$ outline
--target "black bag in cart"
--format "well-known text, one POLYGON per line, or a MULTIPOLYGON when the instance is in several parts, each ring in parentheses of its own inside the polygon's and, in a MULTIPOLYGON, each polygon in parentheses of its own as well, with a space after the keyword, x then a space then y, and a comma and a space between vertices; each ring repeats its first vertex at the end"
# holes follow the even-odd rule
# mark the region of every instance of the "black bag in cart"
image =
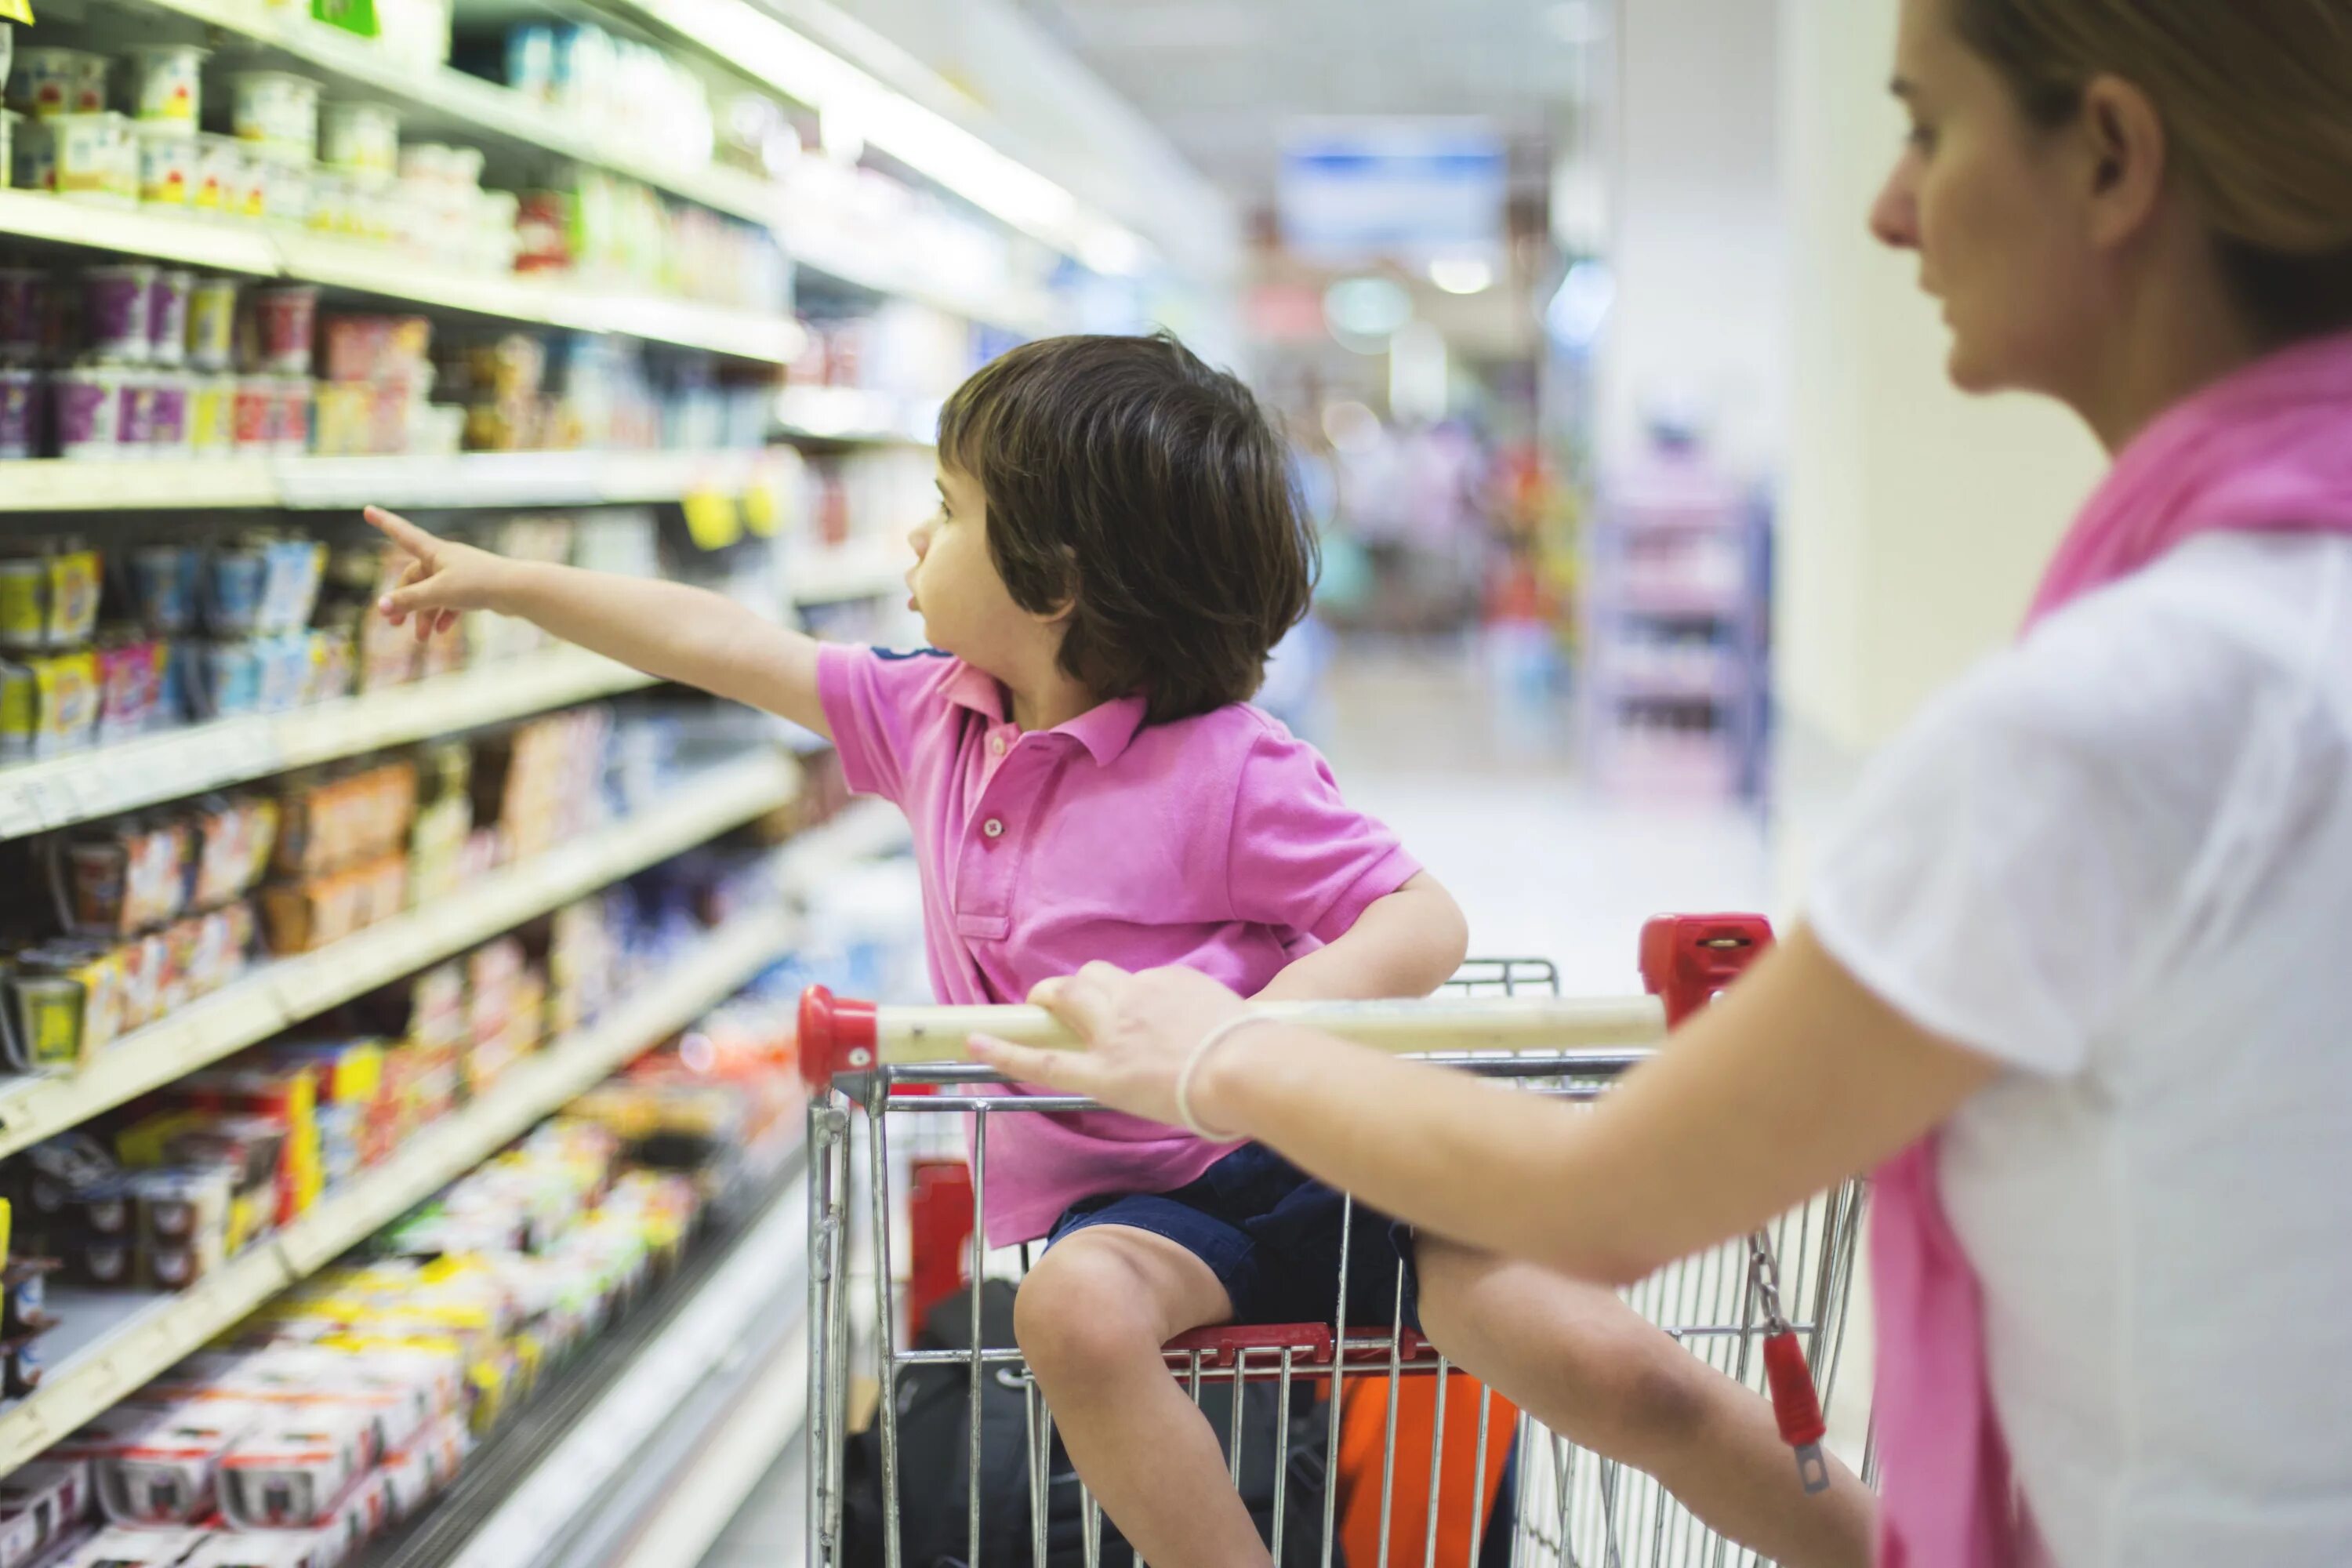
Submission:
MULTIPOLYGON (((897 1393, 902 1568, 967 1568, 971 1381, 969 1366, 942 1364, 902 1369, 897 1393)), ((1084 1568, 1084 1516, 1077 1478, 1056 1436, 1047 1458, 1045 1561, 1034 1561, 1028 1470, 1029 1421, 1021 1374, 1008 1363, 986 1368, 981 1390, 981 1568, 1084 1568)), ((1326 1409, 1303 1376, 1294 1381, 1291 1394, 1282 1568, 1312 1568, 1320 1563, 1328 1448, 1326 1409)), ((847 1568, 880 1568, 885 1559, 879 1427, 852 1436, 845 1459, 844 1552, 847 1568)), ((1271 1539, 1278 1391, 1268 1384, 1244 1390, 1242 1496, 1265 1536, 1271 1539)), ((933 1309, 918 1341, 924 1348, 966 1350, 971 1344, 970 1297, 961 1293, 933 1309)), ((992 1279, 982 1290, 982 1337, 989 1348, 1012 1348, 1014 1286, 992 1279)), ((1231 1428, 1231 1384, 1204 1384, 1201 1405, 1223 1447, 1231 1428)), ((1100 1560, 1105 1568, 1131 1568, 1135 1555, 1106 1519, 1100 1560)))

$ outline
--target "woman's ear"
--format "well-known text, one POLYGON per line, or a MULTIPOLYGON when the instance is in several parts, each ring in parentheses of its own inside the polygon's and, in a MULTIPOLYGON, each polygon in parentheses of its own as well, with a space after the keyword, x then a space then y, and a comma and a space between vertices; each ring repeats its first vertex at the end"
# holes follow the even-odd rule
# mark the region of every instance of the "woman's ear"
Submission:
POLYGON ((2161 117, 2144 91, 2118 77, 2095 77, 2084 90, 2079 123, 2089 153, 2090 183, 2087 194, 2093 241, 2105 248, 2124 245, 2146 230, 2161 202, 2166 184, 2168 146, 2161 117))

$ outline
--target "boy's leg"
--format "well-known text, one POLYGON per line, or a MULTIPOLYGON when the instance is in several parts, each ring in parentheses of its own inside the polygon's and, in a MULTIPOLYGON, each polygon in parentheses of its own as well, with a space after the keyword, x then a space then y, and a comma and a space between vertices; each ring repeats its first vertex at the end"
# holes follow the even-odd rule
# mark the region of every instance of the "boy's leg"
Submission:
POLYGON ((1415 1241, 1420 1309, 1426 1334, 1454 1363, 1527 1409, 1548 1427, 1581 1446, 1653 1475, 1700 1520, 1725 1537, 1793 1568, 1868 1568, 1875 1509, 1866 1488, 1833 1458, 1826 1458, 1832 1483, 1823 1494, 1806 1495, 1766 1399, 1706 1365, 1632 1310, 1612 1290, 1523 1262, 1507 1260, 1423 1234, 1415 1241))
POLYGON ((1205 1262, 1171 1240, 1135 1227, 1098 1223, 1058 1239, 1024 1279, 1016 1300, 1015 1336, 1042 1390, 1076 1470, 1139 1556, 1156 1568, 1243 1568, 1271 1562, 1253 1520, 1235 1491, 1217 1436, 1160 1358, 1167 1339, 1233 1315, 1226 1290, 1205 1262))

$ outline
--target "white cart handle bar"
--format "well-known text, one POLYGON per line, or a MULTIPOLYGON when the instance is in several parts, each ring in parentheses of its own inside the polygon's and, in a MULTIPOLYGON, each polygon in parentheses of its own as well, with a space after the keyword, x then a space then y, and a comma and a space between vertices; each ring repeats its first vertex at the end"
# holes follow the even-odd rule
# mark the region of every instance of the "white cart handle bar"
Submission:
MULTIPOLYGON (((1761 916, 1661 916, 1644 925, 1641 965, 1648 994, 1601 999, 1513 998, 1360 1002, 1299 1001, 1261 1004, 1260 1012, 1392 1053, 1555 1053, 1567 1048, 1653 1044, 1737 976, 1771 941, 1770 926, 1761 916)), ((1034 1006, 887 1006, 835 996, 824 986, 813 986, 802 996, 797 1049, 803 1077, 814 1090, 830 1087, 835 1075, 887 1068, 968 1061, 968 1037, 983 1032, 1019 1045, 1055 1049, 1077 1049, 1082 1042, 1050 1014, 1034 1006)))

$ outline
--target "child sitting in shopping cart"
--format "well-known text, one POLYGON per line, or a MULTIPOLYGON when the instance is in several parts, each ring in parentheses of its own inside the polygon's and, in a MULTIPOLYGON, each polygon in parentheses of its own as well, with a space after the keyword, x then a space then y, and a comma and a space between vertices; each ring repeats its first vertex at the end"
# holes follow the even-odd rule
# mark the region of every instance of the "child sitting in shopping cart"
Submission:
MULTIPOLYGON (((383 611, 427 635, 469 609, 504 612, 646 671, 766 709, 831 736, 851 787, 899 804, 915 828, 929 972, 941 1002, 1005 1003, 1096 958, 1135 968, 1184 963, 1260 997, 1423 995, 1445 981, 1466 952, 1461 912, 1381 824, 1348 807, 1318 753, 1250 705, 1272 647, 1307 610, 1316 548, 1292 498, 1284 448, 1248 390, 1165 338, 1065 337, 1014 349, 971 377, 947 403, 940 426, 939 511, 915 530, 908 585, 932 647, 912 654, 817 644, 713 593, 504 558, 442 540, 377 509, 368 518, 414 560, 383 611)), ((1160 1568, 1267 1561, 1213 1435, 1160 1359, 1166 1340, 1210 1323, 1328 1321, 1336 1295, 1342 1199, 1269 1152, 1098 1110, 992 1120, 982 1218, 992 1246, 1049 1240, 1017 1296, 1016 1332, 1078 1471, 1134 1547, 1160 1568)), ((1420 1302, 1406 1299, 1475 1342, 1502 1324, 1556 1396, 1507 1387, 1565 1433, 1655 1472, 1719 1526, 1789 1561, 1859 1561, 1862 1510, 1801 1497, 1763 1404, 1617 1307, 1529 1299, 1522 1271, 1452 1251, 1438 1270, 1423 1241, 1420 1302)), ((1350 1252, 1350 1319, 1387 1326, 1415 1245, 1376 1216, 1358 1215, 1350 1252)))

